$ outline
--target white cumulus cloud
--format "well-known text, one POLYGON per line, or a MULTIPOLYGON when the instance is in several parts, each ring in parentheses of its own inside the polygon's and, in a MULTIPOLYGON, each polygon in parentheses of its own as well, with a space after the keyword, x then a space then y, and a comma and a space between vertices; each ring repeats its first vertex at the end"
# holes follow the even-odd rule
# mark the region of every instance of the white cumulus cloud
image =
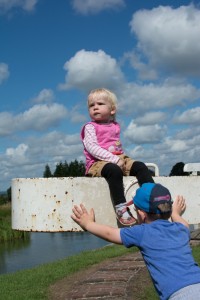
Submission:
POLYGON ((44 104, 40 104, 35 105, 28 110, 16 115, 10 114, 12 113, 4 112, 0 113, 0 136, 7 136, 15 132, 23 132, 28 130, 43 131, 53 126, 57 126, 60 122, 63 119, 67 116, 68 112, 64 106, 60 104, 55 103, 50 105, 44 104))
POLYGON ((38 1, 39 0, 0 0, 0 12, 6 12, 18 7, 22 8, 24 10, 29 12, 30 11, 34 10, 35 7, 38 1))
POLYGON ((174 119, 175 123, 184 124, 195 124, 200 125, 200 107, 196 107, 185 111, 178 116, 177 115, 174 119))
POLYGON ((23 128, 28 129, 42 131, 54 125, 59 124, 60 120, 67 116, 67 112, 66 108, 62 105, 54 103, 55 104, 49 105, 44 104, 42 105, 35 105, 27 111, 23 113, 16 116, 15 119, 18 130, 23 130, 23 128))
POLYGON ((123 75, 115 59, 105 53, 104 51, 100 50, 96 52, 83 50, 76 53, 74 57, 73 57, 63 65, 67 73, 65 79, 65 83, 60 85, 61 90, 62 89, 77 88, 81 90, 87 91, 94 88, 100 87, 104 87, 113 88, 123 81, 123 75))
POLYGON ((50 89, 44 89, 42 90, 41 90, 37 96, 33 99, 34 102, 39 103, 47 103, 51 102, 54 98, 54 92, 50 89))
POLYGON ((154 143, 160 142, 163 138, 165 134, 165 128, 157 124, 153 125, 143 126, 139 126, 132 121, 131 122, 125 131, 124 136, 131 142, 135 144, 139 144, 141 143, 145 144, 154 143))
POLYGON ((99 1, 95 0, 73 0, 72 3, 72 5, 75 11, 81 14, 85 15, 92 14, 96 14, 102 11, 109 9, 118 9, 125 6, 125 1, 123 0, 103 0, 99 1))
POLYGON ((200 49, 200 38, 199 40, 200 32, 200 10, 193 5, 181 6, 175 9, 168 6, 160 6, 151 10, 142 10, 138 11, 134 14, 130 23, 131 28, 131 32, 135 33, 138 39, 137 48, 140 51, 148 58, 150 66, 158 67, 165 70, 172 71, 179 75, 200 75, 200 61, 199 57, 200 49))
POLYGON ((8 65, 4 63, 0 63, 0 84, 9 77, 10 73, 9 72, 8 65))
POLYGON ((153 112, 148 112, 143 115, 142 117, 140 116, 134 119, 134 122, 140 125, 148 125, 158 123, 162 122, 160 123, 163 123, 164 122, 167 116, 166 117, 166 113, 159 111, 151 111, 153 112))
POLYGON ((140 85, 135 83, 132 83, 124 85, 120 92, 119 103, 119 110, 124 113, 134 116, 139 113, 148 111, 154 109, 154 110, 168 108, 186 104, 194 102, 198 100, 200 96, 200 89, 199 89, 188 83, 184 82, 168 81, 166 81, 160 84, 156 84, 152 83, 140 85))

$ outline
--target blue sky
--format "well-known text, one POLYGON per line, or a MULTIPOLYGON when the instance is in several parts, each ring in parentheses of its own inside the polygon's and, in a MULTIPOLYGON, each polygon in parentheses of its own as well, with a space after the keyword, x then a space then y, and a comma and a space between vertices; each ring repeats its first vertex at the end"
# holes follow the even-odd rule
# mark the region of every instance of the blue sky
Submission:
POLYGON ((44 168, 47 163, 53 172, 57 163, 61 161, 84 160, 80 134, 81 126, 89 119, 86 105, 87 93, 94 88, 105 87, 114 91, 118 99, 118 109, 117 118, 122 128, 122 140, 126 153, 136 160, 157 164, 161 175, 169 175, 172 166, 178 162, 199 162, 200 144, 200 26, 200 1, 170 1, 90 0, 0 0, 0 167, 0 191, 7 189, 11 184, 11 178, 28 177, 43 177, 44 168))

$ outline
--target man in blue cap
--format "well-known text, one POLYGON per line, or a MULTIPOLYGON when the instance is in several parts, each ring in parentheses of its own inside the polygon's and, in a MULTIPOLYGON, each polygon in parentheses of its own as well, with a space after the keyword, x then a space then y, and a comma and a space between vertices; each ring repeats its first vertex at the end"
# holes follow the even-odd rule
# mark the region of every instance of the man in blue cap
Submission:
POLYGON ((72 219, 84 229, 97 236, 113 243, 122 244, 128 248, 134 246, 138 247, 142 255, 150 274, 156 290, 161 300, 195 300, 200 299, 200 269, 193 257, 189 242, 190 236, 189 225, 182 215, 186 208, 185 200, 182 196, 178 195, 173 204, 169 190, 161 184, 151 183, 144 183, 141 187, 137 189, 136 194, 133 198, 133 202, 137 215, 137 225, 130 227, 120 229, 96 223, 93 208, 88 212, 84 205, 74 206, 73 211, 72 219))

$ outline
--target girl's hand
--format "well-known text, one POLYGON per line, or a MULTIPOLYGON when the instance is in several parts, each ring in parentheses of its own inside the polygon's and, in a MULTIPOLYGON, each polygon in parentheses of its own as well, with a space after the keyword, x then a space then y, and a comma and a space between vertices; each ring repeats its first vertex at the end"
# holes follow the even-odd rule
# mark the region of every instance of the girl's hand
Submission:
POLYGON ((86 228, 89 223, 91 222, 95 222, 95 216, 93 208, 92 210, 91 208, 89 213, 83 204, 80 204, 80 206, 75 205, 72 210, 73 211, 73 215, 71 215, 71 218, 80 226, 85 230, 87 230, 86 228))
POLYGON ((124 164, 124 160, 120 159, 119 160, 117 163, 117 164, 123 171, 124 164))

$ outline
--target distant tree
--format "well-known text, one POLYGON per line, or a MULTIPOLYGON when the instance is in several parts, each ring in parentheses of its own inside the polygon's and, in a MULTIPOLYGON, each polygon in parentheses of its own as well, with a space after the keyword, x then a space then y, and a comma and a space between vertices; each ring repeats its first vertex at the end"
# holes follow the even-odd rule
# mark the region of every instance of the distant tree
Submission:
POLYGON ((1 193, 0 196, 0 205, 6 204, 8 202, 8 198, 6 194, 5 193, 1 193))
POLYGON ((7 190, 7 198, 10 203, 12 199, 11 198, 11 188, 10 186, 7 190))
POLYGON ((56 168, 54 172, 53 177, 65 177, 65 175, 64 166, 62 162, 60 162, 60 163, 56 165, 56 168))
POLYGON ((56 165, 56 168, 53 174, 53 177, 81 177, 85 175, 85 165, 82 161, 78 162, 77 160, 72 161, 74 162, 67 163, 66 161, 63 163, 61 162, 56 165))
POLYGON ((45 167, 45 170, 43 174, 43 177, 46 178, 52 177, 52 174, 49 166, 48 163, 45 167))
POLYGON ((74 161, 69 164, 69 175, 67 176, 77 177, 81 177, 85 175, 85 166, 83 162, 82 161, 78 162, 77 160, 74 161))
POLYGON ((184 172, 184 165, 186 165, 182 162, 179 162, 177 163, 173 166, 171 171, 169 175, 170 176, 188 176, 189 174, 188 172, 184 172))
POLYGON ((65 161, 63 166, 64 170, 64 177, 69 177, 70 176, 69 173, 69 166, 67 162, 68 161, 65 161))

